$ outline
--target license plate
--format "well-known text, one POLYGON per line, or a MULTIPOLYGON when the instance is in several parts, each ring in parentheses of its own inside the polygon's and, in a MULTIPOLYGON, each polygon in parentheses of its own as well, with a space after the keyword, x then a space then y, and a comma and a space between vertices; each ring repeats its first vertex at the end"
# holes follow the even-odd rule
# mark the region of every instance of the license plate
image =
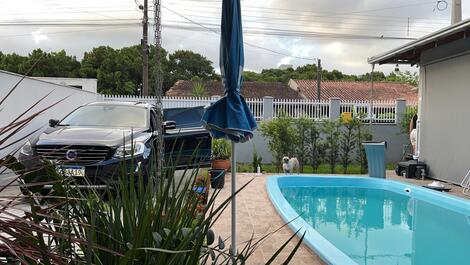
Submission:
POLYGON ((62 175, 68 177, 84 177, 85 175, 85 167, 81 166, 61 166, 56 168, 57 172, 62 175))

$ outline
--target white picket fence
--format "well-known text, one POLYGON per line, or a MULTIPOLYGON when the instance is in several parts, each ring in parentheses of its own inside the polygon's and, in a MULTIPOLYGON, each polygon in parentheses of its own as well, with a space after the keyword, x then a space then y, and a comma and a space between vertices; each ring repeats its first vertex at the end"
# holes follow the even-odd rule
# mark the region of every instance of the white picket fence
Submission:
POLYGON ((320 120, 329 119, 329 110, 330 106, 329 101, 303 100, 297 99, 274 99, 273 103, 274 111, 274 118, 278 117, 282 115, 287 115, 293 118, 299 118, 304 117, 311 118, 315 120, 320 120))
POLYGON ((364 122, 370 122, 371 117, 374 124, 375 123, 396 123, 396 102, 394 101, 342 101, 340 105, 340 113, 349 112, 355 117, 359 118, 364 122))
MULTIPOLYGON (((207 106, 217 101, 220 97, 169 97, 167 96, 162 98, 163 108, 179 108, 192 107, 207 106)), ((155 98, 151 96, 146 97, 123 95, 103 95, 103 101, 127 101, 138 102, 155 103, 155 98)), ((250 98, 245 100, 246 101, 254 117, 257 121, 261 121, 263 118, 263 99, 250 98)))
MULTIPOLYGON (((265 101, 261 98, 247 98, 246 101, 256 120, 261 122, 265 116, 265 110, 271 109, 273 114, 272 118, 276 118, 282 115, 287 115, 293 118, 305 117, 317 120, 324 120, 330 118, 331 110, 331 102, 326 100, 318 101, 314 100, 292 99, 274 99, 271 104, 266 105, 265 101)), ((372 122, 376 124, 385 124, 396 123, 397 119, 396 105, 396 101, 341 101, 339 109, 340 114, 347 112, 351 113, 355 117, 361 118, 363 122, 372 122)), ((207 106, 217 101, 220 97, 163 97, 163 108, 177 108, 188 107, 207 106)), ((103 95, 103 100, 108 101, 129 101, 155 103, 155 97, 149 97, 103 95)), ((408 102, 407 107, 413 107, 417 106, 416 102, 408 102)))

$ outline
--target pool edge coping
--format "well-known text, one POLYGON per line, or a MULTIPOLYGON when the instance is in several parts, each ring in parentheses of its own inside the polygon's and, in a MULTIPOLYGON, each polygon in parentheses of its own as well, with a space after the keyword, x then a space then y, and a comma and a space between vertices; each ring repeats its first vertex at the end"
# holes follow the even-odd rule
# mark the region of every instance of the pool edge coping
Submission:
POLYGON ((465 211, 470 211, 470 200, 450 194, 445 194, 410 183, 404 183, 396 180, 371 178, 367 176, 353 175, 348 176, 330 175, 275 175, 268 177, 266 183, 267 192, 272 204, 280 216, 288 225, 293 232, 300 231, 299 237, 303 232, 307 233, 303 242, 325 262, 332 265, 359 265, 347 255, 336 247, 320 234, 295 211, 287 201, 281 192, 278 181, 280 178, 287 177, 306 178, 311 177, 320 178, 327 177, 353 180, 354 179, 360 179, 363 181, 380 183, 384 188, 394 192, 395 186, 406 187, 413 187, 413 193, 418 193, 421 198, 431 199, 435 204, 436 200, 440 202, 445 199, 446 206, 441 206, 458 212, 465 211))
MULTIPOLYGON (((337 248, 308 224, 289 204, 281 192, 277 180, 282 177, 289 177, 286 175, 274 175, 267 178, 266 185, 268 195, 276 211, 287 224, 294 233, 298 231, 297 236, 301 236, 301 234, 306 233, 303 242, 321 258, 325 263, 333 265, 359 265, 348 256, 337 248)), ((301 176, 305 178, 309 176, 301 176)), ((314 177, 320 177, 319 175, 314 177)))

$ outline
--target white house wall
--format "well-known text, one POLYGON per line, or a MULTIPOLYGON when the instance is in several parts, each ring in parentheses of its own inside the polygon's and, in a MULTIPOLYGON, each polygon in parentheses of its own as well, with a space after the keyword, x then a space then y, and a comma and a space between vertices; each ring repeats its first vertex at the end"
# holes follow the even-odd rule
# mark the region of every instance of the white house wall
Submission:
MULTIPOLYGON (((64 99, 64 100, 37 117, 25 128, 18 133, 8 142, 3 144, 2 148, 10 143, 19 139, 33 131, 39 128, 39 132, 30 137, 33 137, 47 128, 49 119, 61 119, 75 108, 87 103, 96 101, 99 98, 97 94, 81 90, 29 78, 25 78, 16 89, 0 107, 0 128, 7 125, 47 94, 50 93, 45 99, 21 118, 26 118, 32 114, 64 99)), ((21 79, 21 75, 0 71, 0 99, 3 99, 14 85, 21 79)), ((0 157, 15 151, 27 140, 23 140, 7 148, 0 150, 0 157)))
POLYGON ((470 168, 470 54, 454 58, 421 67, 421 87, 420 96, 421 100, 420 119, 420 158, 429 165, 431 177, 459 184, 463 176, 470 168))

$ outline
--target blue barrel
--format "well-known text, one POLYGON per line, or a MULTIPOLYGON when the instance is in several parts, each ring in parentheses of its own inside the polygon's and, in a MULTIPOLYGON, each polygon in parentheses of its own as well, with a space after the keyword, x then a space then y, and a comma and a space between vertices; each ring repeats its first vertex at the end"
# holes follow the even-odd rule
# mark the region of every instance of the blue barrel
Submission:
POLYGON ((362 143, 365 149, 366 154, 368 162, 368 171, 370 177, 381 178, 385 178, 386 174, 385 151, 387 145, 385 141, 379 142, 375 142, 370 141, 362 143))

